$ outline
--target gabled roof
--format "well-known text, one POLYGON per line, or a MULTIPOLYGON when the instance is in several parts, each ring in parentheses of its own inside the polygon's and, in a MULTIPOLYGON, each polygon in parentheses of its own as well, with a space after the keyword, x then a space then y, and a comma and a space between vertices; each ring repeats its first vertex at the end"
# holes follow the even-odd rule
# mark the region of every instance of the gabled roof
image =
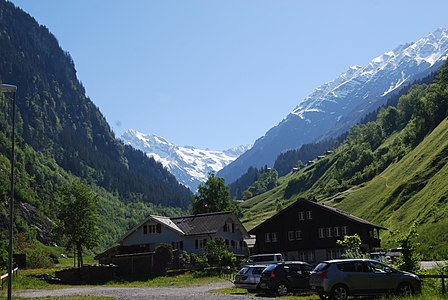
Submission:
POLYGON ((233 212, 217 212, 213 213, 209 213, 177 217, 167 217, 152 215, 150 215, 132 229, 127 232, 120 240, 119 243, 125 240, 142 226, 151 220, 166 226, 170 228, 181 235, 190 235, 213 234, 217 233, 219 229, 221 229, 226 221, 230 218, 234 222, 240 224, 239 228, 243 231, 242 234, 245 237, 249 237, 249 234, 233 212))
MULTIPOLYGON (((216 213, 210 213, 202 214, 180 217, 171 218, 171 221, 175 223, 186 235, 211 234, 215 233, 222 228, 225 222, 230 218, 235 222, 239 222, 234 213, 230 212, 218 212, 216 213)), ((244 229, 243 235, 248 235, 248 234, 242 225, 240 226, 244 229)))
POLYGON ((249 233, 254 234, 258 229, 262 227, 267 223, 275 219, 281 219, 283 214, 292 209, 298 205, 305 203, 314 206, 319 209, 323 209, 340 216, 340 217, 348 219, 357 223, 370 226, 375 228, 382 229, 388 229, 383 227, 376 224, 370 222, 359 217, 355 216, 343 211, 333 207, 304 199, 298 199, 296 202, 285 208, 271 217, 250 230, 249 233))

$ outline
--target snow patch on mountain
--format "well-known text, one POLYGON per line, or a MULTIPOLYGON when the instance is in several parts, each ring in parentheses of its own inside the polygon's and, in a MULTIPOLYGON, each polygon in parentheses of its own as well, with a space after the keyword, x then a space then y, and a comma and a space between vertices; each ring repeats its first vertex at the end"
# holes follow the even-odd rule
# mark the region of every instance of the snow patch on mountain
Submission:
POLYGON ((246 145, 233 148, 223 151, 217 151, 206 149, 199 149, 189 146, 179 146, 171 143, 165 139, 159 136, 146 134, 130 129, 125 132, 121 135, 121 139, 124 143, 142 151, 149 157, 153 157, 157 161, 163 164, 177 179, 180 182, 195 192, 199 184, 206 181, 210 172, 217 172, 230 163, 251 147, 251 145, 246 145))

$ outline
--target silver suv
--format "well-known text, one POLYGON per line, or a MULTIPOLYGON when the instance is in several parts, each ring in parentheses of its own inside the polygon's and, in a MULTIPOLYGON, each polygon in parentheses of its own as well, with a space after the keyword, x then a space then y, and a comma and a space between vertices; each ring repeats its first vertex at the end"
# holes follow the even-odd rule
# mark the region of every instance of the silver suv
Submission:
POLYGON ((319 295, 321 299, 325 299, 329 297, 336 300, 345 300, 351 295, 362 296, 395 293, 401 295, 410 295, 421 292, 421 281, 417 275, 397 270, 374 260, 362 259, 341 259, 337 260, 324 261, 315 267, 310 276, 310 283, 311 291, 319 295))

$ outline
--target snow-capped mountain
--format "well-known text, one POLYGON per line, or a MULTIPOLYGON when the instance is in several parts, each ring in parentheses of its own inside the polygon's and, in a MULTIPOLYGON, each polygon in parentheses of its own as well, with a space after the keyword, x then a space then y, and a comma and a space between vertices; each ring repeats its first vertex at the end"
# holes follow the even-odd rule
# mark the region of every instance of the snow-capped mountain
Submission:
POLYGON ((133 130, 128 130, 121 135, 121 139, 126 143, 144 152, 147 156, 152 157, 157 161, 163 164, 177 179, 181 183, 188 187, 195 193, 199 184, 206 181, 210 172, 216 172, 220 170, 250 148, 250 145, 240 146, 223 151, 203 150, 192 147, 175 145, 163 138, 155 135, 149 135, 133 130))
POLYGON ((276 126, 272 128, 262 137, 257 140, 252 148, 222 170, 217 175, 224 178, 230 183, 237 179, 249 166, 260 167, 265 165, 272 166, 279 153, 289 149, 295 149, 306 143, 310 143, 324 137, 335 136, 347 130, 367 113, 376 109, 387 101, 387 98, 404 86, 433 72, 447 59, 448 51, 448 29, 438 29, 416 42, 400 46, 373 59, 365 66, 353 66, 334 80, 317 88, 298 105, 291 113, 276 126))

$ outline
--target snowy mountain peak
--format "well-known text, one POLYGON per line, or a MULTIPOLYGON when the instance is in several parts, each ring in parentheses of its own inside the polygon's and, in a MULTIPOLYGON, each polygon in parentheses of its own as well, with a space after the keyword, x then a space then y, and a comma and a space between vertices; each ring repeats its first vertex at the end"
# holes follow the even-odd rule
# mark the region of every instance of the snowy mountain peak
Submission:
POLYGON ((192 191, 196 191, 199 184, 206 181, 210 172, 217 172, 233 161, 243 153, 250 148, 250 145, 240 146, 223 151, 219 151, 198 149, 191 146, 179 146, 171 143, 165 139, 159 136, 146 134, 130 129, 122 134, 121 139, 126 144, 128 144, 144 152, 147 156, 152 157, 157 161, 161 163, 176 177, 178 181, 190 188, 192 191))
MULTIPOLYGON (((359 99, 364 99, 377 96, 385 96, 398 88, 415 74, 431 67, 441 61, 446 60, 448 53, 448 29, 440 28, 435 31, 413 43, 405 44, 374 58, 365 67, 357 66, 353 66, 334 80, 324 84, 317 88, 296 107, 291 113, 305 120, 311 120, 305 116, 317 112, 330 112, 337 109, 333 104, 337 103, 342 104, 340 100, 349 101, 354 98, 359 99), (372 87, 366 93, 360 96, 355 93, 368 84, 372 87), (385 89, 382 84, 378 84, 380 79, 388 80, 389 83, 385 89)), ((342 116, 347 112, 342 111, 342 116)))

